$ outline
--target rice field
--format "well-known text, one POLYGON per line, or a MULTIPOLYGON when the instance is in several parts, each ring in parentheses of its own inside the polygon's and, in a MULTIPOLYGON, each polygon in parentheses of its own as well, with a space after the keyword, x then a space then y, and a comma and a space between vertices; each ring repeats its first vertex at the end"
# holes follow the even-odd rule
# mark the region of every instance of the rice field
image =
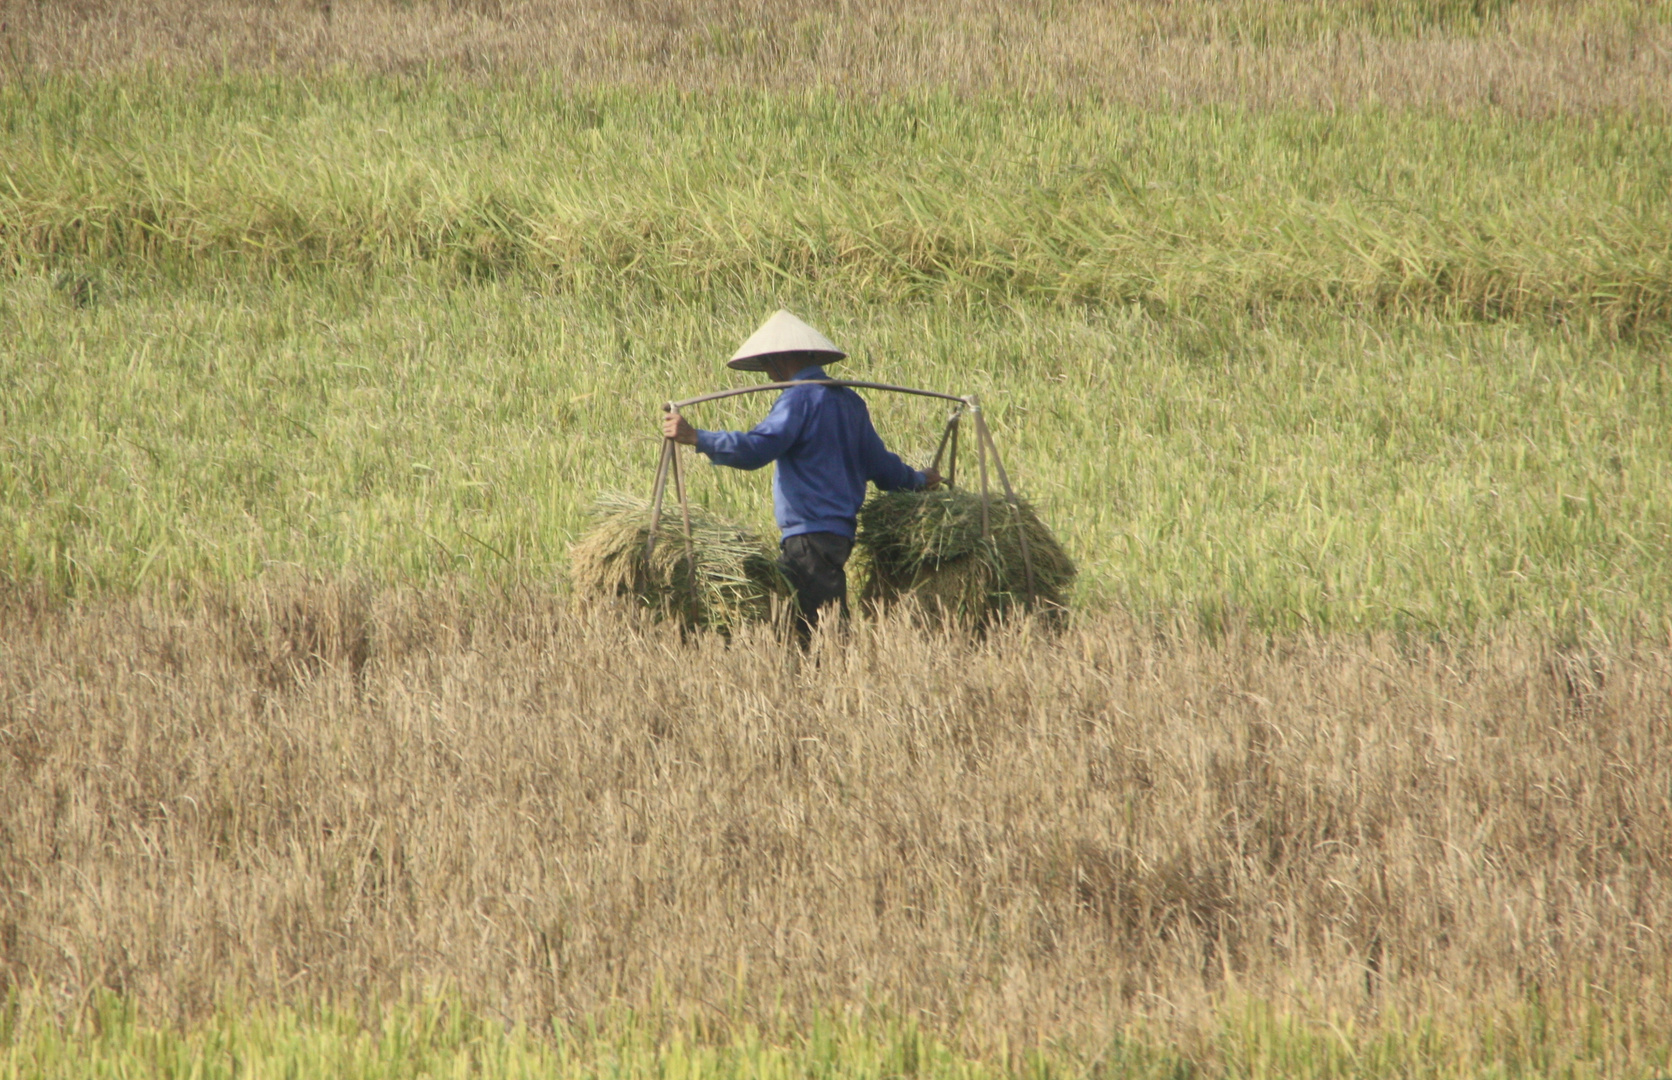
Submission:
MULTIPOLYGON (((1285 629, 1465 631, 1508 619, 1571 635, 1657 622, 1667 610, 1672 509, 1665 332, 1671 307, 1668 128, 1635 116, 1523 118, 1496 113, 1106 108, 928 94, 866 102, 831 93, 604 91, 357 77, 180 79, 161 75, 7 83, 0 222, 10 274, 4 294, 0 574, 72 597, 176 583, 241 581, 277 568, 563 586, 567 551, 598 491, 650 491, 658 402, 735 381, 719 362, 777 304, 800 311, 854 352, 843 373, 980 394, 1018 481, 1081 567, 1080 603, 1285 629)), ((693 468, 695 497, 765 532, 763 478, 693 468)), ((907 455, 926 461, 943 418, 920 403, 874 400, 881 430, 907 455)), ((696 416, 710 426, 751 423, 750 403, 696 416)))
MULTIPOLYGON (((522 0, 79 0, 0 4, 0 903, 0 1077, 285 1075, 953 1078, 1659 1076, 1672 1070, 1667 746, 1672 598, 1672 9, 1663 2, 1090 3, 522 0), (995 622, 983 636, 863 605, 849 636, 799 652, 733 613, 770 602, 771 583, 730 573, 683 633, 578 594, 662 589, 681 560, 636 567, 636 503, 653 484, 661 402, 738 382, 722 360, 777 306, 802 315, 852 354, 835 374, 977 394, 1016 487, 1062 545, 1060 623, 995 622), (614 554, 575 547, 608 492, 627 508, 614 554)), ((686 460, 699 518, 772 536, 766 478, 686 460)), ((927 464, 947 416, 938 404, 871 394, 878 429, 913 465, 927 464)), ((753 397, 693 409, 699 426, 747 426, 766 404, 753 397)), ((714 531, 745 563, 754 541, 714 531)))

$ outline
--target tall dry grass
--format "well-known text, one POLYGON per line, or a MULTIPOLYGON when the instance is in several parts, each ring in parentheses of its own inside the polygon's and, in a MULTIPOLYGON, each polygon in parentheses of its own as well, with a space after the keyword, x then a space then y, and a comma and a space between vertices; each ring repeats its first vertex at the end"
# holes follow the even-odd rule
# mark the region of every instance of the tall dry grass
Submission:
POLYGON ((1040 92, 1153 105, 1186 102, 1337 106, 1371 103, 1466 108, 1489 105, 1529 114, 1663 106, 1672 98, 1672 6, 1660 0, 1585 0, 1579 3, 1428 0, 1154 3, 1143 0, 923 0, 902 4, 865 0, 684 0, 650 4, 629 0, 460 0, 404 3, 379 0, 77 0, 0 2, 0 73, 27 78, 29 73, 136 69, 299 71, 344 68, 372 71, 556 71, 577 87, 654 84, 690 88, 831 86, 865 94, 936 85, 971 92, 1040 92))
POLYGON ((581 1018, 612 1002, 797 1014, 882 1002, 978 1044, 1100 1034, 1137 1018, 1187 1039, 1214 1002, 1245 994, 1371 1027, 1416 1014, 1448 1016, 1464 1042, 1508 1011, 1538 1009, 1545 1037, 1588 1051, 1600 1069, 1657 1045, 1672 1021, 1672 650, 1661 644, 1565 652, 1509 633, 1465 653, 1379 641, 1205 640, 1145 634, 1113 617, 1090 618, 1053 640, 1014 629, 978 642, 922 636, 905 622, 859 625, 851 642, 796 664, 767 639, 689 644, 608 613, 588 615, 540 598, 363 590, 321 583, 257 588, 191 608, 134 598, 67 611, 7 600, 0 632, 0 986, 40 986, 71 1008, 105 987, 162 1016, 199 1014, 228 999, 333 999, 350 1007, 444 984, 503 1016, 581 1018))

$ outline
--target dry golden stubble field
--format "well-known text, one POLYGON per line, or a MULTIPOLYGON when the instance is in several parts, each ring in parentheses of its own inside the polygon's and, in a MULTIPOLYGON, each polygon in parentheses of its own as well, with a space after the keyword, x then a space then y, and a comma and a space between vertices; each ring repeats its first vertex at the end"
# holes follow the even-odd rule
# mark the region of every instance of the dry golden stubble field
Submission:
POLYGON ((193 1018, 226 1001, 334 1001, 352 1009, 444 987, 490 1014, 542 1023, 664 1002, 760 1017, 885 1004, 977 1048, 1095 1037, 1138 1021, 1188 1048, 1224 1002, 1247 998, 1375 1028, 1413 1017, 1444 1017, 1450 1040, 1537 1029, 1565 1051, 1632 1055, 1672 1025, 1672 650, 1661 644, 1565 650, 1508 632, 1471 647, 1155 633, 1108 615, 1085 616, 1060 639, 1012 628, 983 642, 924 635, 904 621, 859 624, 850 643, 795 664, 768 638, 680 643, 672 633, 541 597, 367 589, 321 581, 255 587, 192 605, 114 598, 67 610, 9 597, 0 618, 0 987, 43 990, 70 1010, 108 988, 149 1016, 193 1018))
POLYGON ((448 2, 369 0, 67 0, 2 0, 0 9, 0 78, 52 72, 111 73, 137 70, 302 72, 341 69, 375 72, 560 72, 574 88, 656 85, 707 91, 735 86, 791 89, 824 86, 868 95, 944 87, 967 93, 1039 93, 1150 106, 1218 102, 1260 106, 1501 108, 1528 115, 1664 107, 1672 97, 1672 6, 1662 1, 1312 0, 1276 5, 1249 0, 1207 3, 945 0, 899 4, 863 0, 693 0, 648 4, 627 0, 452 0, 448 2))

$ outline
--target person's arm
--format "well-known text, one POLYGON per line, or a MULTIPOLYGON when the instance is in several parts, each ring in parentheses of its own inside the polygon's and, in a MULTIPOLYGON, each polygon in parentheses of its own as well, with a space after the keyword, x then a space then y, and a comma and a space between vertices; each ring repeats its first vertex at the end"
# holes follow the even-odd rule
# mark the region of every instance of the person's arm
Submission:
POLYGON ((864 430, 861 434, 861 446, 869 479, 882 491, 921 491, 935 486, 939 480, 938 472, 932 475, 911 468, 897 455, 887 449, 871 422, 867 408, 864 417, 864 430))
POLYGON ((781 395, 765 419, 750 432, 693 430, 682 418, 668 417, 664 427, 681 425, 671 437, 694 446, 715 464, 746 470, 757 469, 775 460, 792 446, 802 427, 802 415, 791 392, 781 395))

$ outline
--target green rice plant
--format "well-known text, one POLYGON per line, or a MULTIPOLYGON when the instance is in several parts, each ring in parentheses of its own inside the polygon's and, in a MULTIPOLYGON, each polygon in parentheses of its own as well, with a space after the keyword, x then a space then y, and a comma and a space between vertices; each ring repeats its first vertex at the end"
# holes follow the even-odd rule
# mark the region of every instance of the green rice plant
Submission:
POLYGON ((1107 1039, 1010 1048, 1009 1053, 971 1053, 954 1034, 877 1011, 860 1016, 818 1014, 806 1023, 784 1016, 767 1023, 621 1010, 573 1020, 514 1026, 454 998, 425 998, 387 1006, 367 1015, 331 1006, 275 1007, 222 1002, 208 1015, 170 1024, 137 1014, 131 1002, 102 991, 76 1016, 64 1018, 37 994, 18 995, 0 1024, 0 1076, 52 1080, 107 1076, 227 1080, 249 1076, 329 1076, 352 1080, 420 1080, 440 1076, 511 1080, 767 1080, 795 1076, 845 1080, 909 1077, 919 1080, 1061 1080, 1300 1077, 1316 1080, 1469 1080, 1481 1076, 1657 1077, 1669 1058, 1663 1034, 1641 1036, 1614 1015, 1590 1017, 1585 1048, 1533 1004, 1476 1017, 1473 1029, 1443 1016, 1387 1017, 1367 1026, 1333 1014, 1315 1017, 1245 998, 1230 999, 1203 1018, 1201 1036, 1169 1039, 1151 1025, 1133 1024, 1107 1039), (1630 1052, 1595 1054, 1619 1044, 1630 1052))
POLYGON ((598 498, 595 525, 570 548, 570 575, 577 592, 590 597, 631 597, 654 616, 677 619, 684 627, 729 633, 744 623, 772 620, 790 591, 770 548, 758 535, 723 519, 700 505, 690 509, 691 540, 688 553, 682 516, 677 505, 665 507, 657 526, 655 545, 648 545, 653 507, 649 501, 621 493, 608 493, 598 498))
MULTIPOLYGON (((682 98, 651 89, 573 93, 553 85, 341 76, 314 79, 49 78, 0 91, 0 581, 71 597, 247 579, 278 570, 556 587, 596 490, 650 487, 660 401, 735 383, 719 362, 777 305, 799 311, 853 353, 842 373, 981 395, 1019 487, 1051 505, 1053 529, 1080 568, 1074 603, 1283 629, 1460 633, 1520 620, 1569 634, 1659 620, 1672 600, 1672 373, 1665 350, 1672 127, 1651 116, 1509 116, 1385 109, 1057 108, 1026 99, 732 93, 682 98)), ((692 492, 715 512, 766 533, 766 476, 697 467, 692 492)), ((937 430, 919 403, 872 398, 878 431, 921 464, 937 430)), ((704 426, 751 427, 763 401, 707 405, 704 426)))
POLYGON ((1148 110, 917 93, 862 106, 833 93, 727 94, 699 101, 656 90, 569 91, 563 83, 422 86, 345 76, 315 81, 183 80, 161 76, 109 80, 51 77, 28 90, 0 83, 0 264, 86 277, 87 267, 115 263, 181 278, 409 270, 420 263, 459 281, 497 281, 521 270, 549 289, 585 296, 636 288, 661 297, 722 296, 812 285, 848 302, 893 304, 951 297, 966 302, 1144 306, 1157 314, 1300 303, 1338 312, 1593 324, 1615 336, 1664 331, 1672 322, 1672 287, 1660 238, 1672 225, 1672 128, 1650 116, 1516 118, 1483 111, 1456 118, 1415 110, 1148 110))
POLYGON ((861 600, 884 606, 909 594, 936 616, 983 626, 1017 606, 1056 614, 1064 610, 1076 573, 1074 563, 1029 503, 989 497, 983 526, 983 496, 961 488, 924 492, 891 492, 875 494, 860 511, 857 544, 866 555, 861 600))

